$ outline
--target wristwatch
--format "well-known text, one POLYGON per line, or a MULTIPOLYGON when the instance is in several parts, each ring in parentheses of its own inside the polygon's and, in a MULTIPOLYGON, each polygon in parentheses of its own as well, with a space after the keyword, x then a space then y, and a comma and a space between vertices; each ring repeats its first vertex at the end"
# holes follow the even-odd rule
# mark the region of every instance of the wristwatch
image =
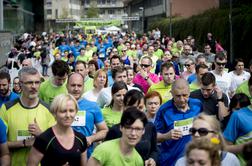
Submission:
POLYGON ((217 102, 224 102, 224 98, 223 97, 219 99, 217 97, 217 102))

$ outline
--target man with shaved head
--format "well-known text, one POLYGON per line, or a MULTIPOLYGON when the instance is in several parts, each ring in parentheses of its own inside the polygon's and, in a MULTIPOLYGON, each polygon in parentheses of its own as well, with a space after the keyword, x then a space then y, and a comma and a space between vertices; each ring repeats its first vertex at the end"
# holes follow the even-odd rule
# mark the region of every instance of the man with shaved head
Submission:
POLYGON ((196 99, 189 98, 190 93, 189 89, 189 85, 185 79, 178 79, 173 83, 171 91, 173 98, 162 105, 159 109, 156 115, 155 124, 157 131, 157 140, 161 143, 159 149, 160 147, 160 156, 159 160, 161 166, 165 166, 167 165, 171 166, 175 165, 176 161, 184 154, 185 145, 191 140, 191 136, 188 130, 192 127, 193 118, 197 116, 202 110, 202 104, 200 100, 196 99))

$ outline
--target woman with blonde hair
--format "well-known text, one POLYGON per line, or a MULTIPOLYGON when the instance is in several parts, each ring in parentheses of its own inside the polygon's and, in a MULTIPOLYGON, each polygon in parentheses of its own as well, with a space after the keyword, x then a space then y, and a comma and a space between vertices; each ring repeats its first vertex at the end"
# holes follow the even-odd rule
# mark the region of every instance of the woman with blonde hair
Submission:
MULTIPOLYGON (((224 165, 235 166, 239 166, 240 164, 238 159, 234 154, 224 151, 225 149, 225 142, 221 132, 220 122, 217 120, 215 116, 204 114, 206 113, 201 113, 199 116, 194 119, 192 126, 189 130, 189 131, 192 136, 192 140, 199 140, 203 138, 207 138, 209 140, 214 140, 218 146, 219 150, 220 148, 219 154, 221 158, 221 165, 226 166, 224 165)), ((186 157, 182 157, 177 161, 175 165, 178 166, 185 166, 186 162, 186 157)))
POLYGON ((33 146, 30 152, 27 163, 28 166, 38 166, 40 162, 41 166, 55 165, 54 166, 70 165, 74 165, 78 166, 79 165, 84 166, 87 162, 87 144, 86 137, 80 133, 73 130, 71 126, 74 120, 76 113, 77 115, 78 107, 77 102, 73 96, 68 94, 62 94, 55 97, 51 105, 50 109, 56 120, 56 124, 44 132, 36 138, 33 146))
POLYGON ((187 158, 186 162, 186 166, 204 165, 205 166, 219 166, 221 165, 220 156, 218 153, 219 149, 218 146, 216 146, 215 142, 211 142, 210 140, 206 138, 201 138, 203 139, 198 139, 194 140, 187 145, 186 154, 186 158, 187 158))
POLYGON ((99 95, 99 94, 103 88, 107 87, 108 83, 108 79, 106 71, 104 69, 100 69, 96 71, 94 75, 94 82, 93 80, 94 87, 93 89, 88 91, 83 94, 83 97, 87 100, 91 101, 96 102, 97 98, 99 95))

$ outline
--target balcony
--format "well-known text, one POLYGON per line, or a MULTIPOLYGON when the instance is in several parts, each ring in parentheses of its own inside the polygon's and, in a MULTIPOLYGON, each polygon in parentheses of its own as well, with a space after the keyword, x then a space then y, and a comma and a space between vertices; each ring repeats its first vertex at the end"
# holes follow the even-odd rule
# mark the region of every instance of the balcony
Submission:
POLYGON ((127 4, 133 1, 134 0, 123 0, 121 1, 125 4, 127 4))

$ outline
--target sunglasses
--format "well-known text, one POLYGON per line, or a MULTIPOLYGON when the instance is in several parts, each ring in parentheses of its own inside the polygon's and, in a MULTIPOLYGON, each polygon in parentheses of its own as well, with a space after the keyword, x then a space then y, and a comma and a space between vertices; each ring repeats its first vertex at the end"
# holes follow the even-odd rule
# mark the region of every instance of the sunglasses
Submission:
POLYGON ((217 65, 220 66, 225 66, 227 64, 225 63, 216 62, 217 65))
POLYGON ((192 64, 186 64, 183 66, 188 67, 192 66, 190 65, 192 64))
POLYGON ((142 67, 148 68, 147 67, 151 66, 152 65, 144 64, 139 65, 142 67))
POLYGON ((205 136, 209 134, 210 133, 217 133, 214 131, 209 130, 206 128, 200 128, 198 129, 194 128, 190 128, 189 131, 191 134, 191 135, 195 135, 197 131, 200 136, 205 136))

